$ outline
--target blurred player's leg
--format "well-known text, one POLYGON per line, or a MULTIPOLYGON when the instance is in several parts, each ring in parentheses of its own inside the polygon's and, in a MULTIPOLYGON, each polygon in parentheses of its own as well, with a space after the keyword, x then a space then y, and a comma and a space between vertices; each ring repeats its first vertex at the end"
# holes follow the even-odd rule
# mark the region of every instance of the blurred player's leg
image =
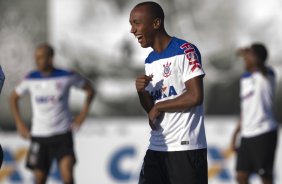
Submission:
POLYGON ((47 179, 47 175, 46 172, 39 169, 35 169, 34 172, 35 180, 35 184, 45 184, 47 179))
POLYGON ((241 171, 237 171, 236 179, 239 184, 248 184, 249 173, 247 172, 241 171))
POLYGON ((61 176, 64 184, 74 184, 73 173, 73 169, 75 162, 75 160, 73 156, 71 155, 67 155, 65 156, 60 160, 59 165, 61 176))

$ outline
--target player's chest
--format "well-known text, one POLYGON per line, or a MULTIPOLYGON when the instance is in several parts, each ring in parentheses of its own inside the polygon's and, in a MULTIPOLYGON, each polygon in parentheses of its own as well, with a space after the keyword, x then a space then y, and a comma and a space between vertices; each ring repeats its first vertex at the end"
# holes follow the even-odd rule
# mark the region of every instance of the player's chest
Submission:
POLYGON ((29 91, 33 94, 52 94, 56 95, 55 94, 59 95, 65 92, 69 87, 69 83, 67 79, 62 79, 60 80, 42 80, 34 81, 30 82, 29 89, 29 91))
POLYGON ((180 67, 178 65, 176 60, 170 59, 162 59, 150 64, 147 64, 145 65, 146 75, 151 75, 153 76, 152 81, 152 83, 156 83, 160 81, 172 82, 176 80, 178 80, 181 75, 180 67))

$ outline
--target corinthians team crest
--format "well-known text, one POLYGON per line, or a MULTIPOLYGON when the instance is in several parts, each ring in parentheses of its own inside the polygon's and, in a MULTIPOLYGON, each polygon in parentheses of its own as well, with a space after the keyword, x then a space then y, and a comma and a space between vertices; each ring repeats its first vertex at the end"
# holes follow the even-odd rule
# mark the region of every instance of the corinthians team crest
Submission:
POLYGON ((164 69, 163 74, 164 77, 169 77, 171 74, 171 70, 170 65, 171 67, 171 62, 167 62, 167 63, 163 65, 164 69))

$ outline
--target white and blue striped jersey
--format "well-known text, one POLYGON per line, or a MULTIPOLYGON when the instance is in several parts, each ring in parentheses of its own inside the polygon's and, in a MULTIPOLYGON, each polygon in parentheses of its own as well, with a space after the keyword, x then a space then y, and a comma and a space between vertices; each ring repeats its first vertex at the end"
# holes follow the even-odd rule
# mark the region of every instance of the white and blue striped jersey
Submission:
MULTIPOLYGON (((151 95, 154 100, 154 103, 176 98, 177 97, 186 91, 185 82, 195 77, 205 75, 201 65, 201 56, 199 51, 196 46, 183 40, 173 37, 166 49, 159 53, 152 51, 145 61, 145 69, 146 75, 153 75, 152 80, 146 88, 146 89, 151 95)), ((163 116, 157 119, 157 123, 159 126, 157 130, 152 130, 151 135, 149 149, 157 151, 178 151, 199 149, 206 148, 206 140, 204 124, 204 114, 203 105, 199 105, 180 112, 164 112, 163 116)))
POLYGON ((68 103, 70 88, 73 86, 80 88, 84 86, 86 80, 80 75, 74 72, 58 69, 54 69, 50 76, 44 76, 38 71, 34 71, 28 74, 20 83, 15 89, 15 92, 20 96, 26 93, 29 93, 31 97, 32 111, 32 118, 31 135, 38 137, 46 137, 58 134, 64 133, 70 130, 70 125, 72 121, 72 116, 70 112, 68 103))
POLYGON ((5 78, 4 71, 3 73, 2 69, 0 65, 0 93, 1 95, 2 88, 4 84, 5 78))
POLYGON ((275 75, 273 71, 269 68, 266 77, 260 72, 256 72, 252 73, 248 72, 242 75, 240 82, 240 87, 241 109, 241 131, 242 137, 252 137, 260 135, 276 129, 277 127, 277 123, 274 118, 272 108, 273 98, 275 90, 275 75))

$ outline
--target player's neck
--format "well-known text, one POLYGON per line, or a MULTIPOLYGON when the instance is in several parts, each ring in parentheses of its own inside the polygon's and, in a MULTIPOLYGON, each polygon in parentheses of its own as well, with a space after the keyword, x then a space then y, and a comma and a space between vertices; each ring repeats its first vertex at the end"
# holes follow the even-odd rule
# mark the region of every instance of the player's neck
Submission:
POLYGON ((254 67, 248 70, 249 72, 254 73, 259 72, 263 74, 264 75, 266 75, 267 71, 266 73, 267 70, 265 66, 263 67, 254 67))
POLYGON ((54 67, 50 67, 46 69, 39 72, 43 75, 41 76, 47 76, 51 75, 55 68, 54 67))
POLYGON ((154 51, 158 52, 159 53, 166 49, 170 42, 172 38, 173 37, 169 36, 165 31, 163 32, 159 32, 161 33, 157 34, 154 40, 154 43, 152 47, 154 51))

